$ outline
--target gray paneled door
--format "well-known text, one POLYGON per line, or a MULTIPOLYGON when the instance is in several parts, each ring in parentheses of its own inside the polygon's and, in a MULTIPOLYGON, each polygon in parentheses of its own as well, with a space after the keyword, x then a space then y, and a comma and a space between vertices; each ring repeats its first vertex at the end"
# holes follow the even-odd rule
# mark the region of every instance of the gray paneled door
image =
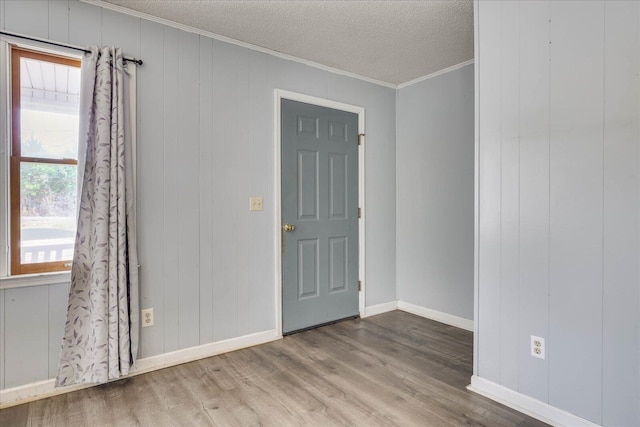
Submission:
POLYGON ((281 110, 282 190, 282 246, 283 290, 283 334, 341 319, 358 315, 358 144, 358 114, 282 99, 281 110))

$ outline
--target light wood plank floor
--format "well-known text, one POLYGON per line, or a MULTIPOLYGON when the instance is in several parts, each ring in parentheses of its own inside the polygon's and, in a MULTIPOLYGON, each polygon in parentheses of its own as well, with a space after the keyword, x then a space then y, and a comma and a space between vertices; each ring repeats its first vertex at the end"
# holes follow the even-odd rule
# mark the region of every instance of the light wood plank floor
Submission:
POLYGON ((365 319, 350 320, 289 336, 279 341, 250 348, 11 408, 0 411, 0 426, 11 426, 210 426, 281 426, 298 425, 331 426, 335 425, 364 426, 456 426, 462 425, 535 427, 547 425, 466 390, 472 371, 472 333, 399 311, 395 311, 365 319))

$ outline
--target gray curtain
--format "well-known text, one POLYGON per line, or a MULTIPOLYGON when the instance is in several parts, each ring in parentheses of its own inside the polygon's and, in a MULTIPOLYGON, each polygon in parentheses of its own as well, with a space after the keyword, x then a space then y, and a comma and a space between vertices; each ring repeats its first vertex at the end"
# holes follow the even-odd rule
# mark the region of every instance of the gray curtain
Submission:
POLYGON ((79 192, 78 217, 67 318, 56 381, 57 386, 86 383, 100 383, 126 375, 137 357, 139 325, 138 267, 135 234, 135 199, 133 195, 134 183, 132 137, 135 133, 127 116, 134 112, 126 96, 131 95, 128 85, 132 79, 127 77, 121 49, 92 47, 83 59, 80 107, 80 129, 78 169, 79 192))

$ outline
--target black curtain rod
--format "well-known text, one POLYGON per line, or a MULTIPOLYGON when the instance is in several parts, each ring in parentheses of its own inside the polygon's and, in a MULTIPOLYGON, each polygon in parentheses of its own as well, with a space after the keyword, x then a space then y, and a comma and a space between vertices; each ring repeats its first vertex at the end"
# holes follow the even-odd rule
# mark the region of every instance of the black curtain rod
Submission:
MULTIPOLYGON (((90 53, 90 51, 86 49, 79 47, 71 45, 58 43, 46 40, 34 38, 10 32, 0 31, 0 34, 23 39, 51 45, 66 48, 84 52, 86 53, 90 53)), ((135 63, 139 65, 143 65, 143 61, 140 59, 124 57, 122 60, 135 63)))

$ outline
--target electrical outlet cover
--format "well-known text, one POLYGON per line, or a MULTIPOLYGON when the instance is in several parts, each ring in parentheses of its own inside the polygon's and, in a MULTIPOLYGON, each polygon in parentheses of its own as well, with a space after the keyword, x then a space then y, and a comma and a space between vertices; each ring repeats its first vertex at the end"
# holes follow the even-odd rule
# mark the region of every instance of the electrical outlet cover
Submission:
POLYGON ((531 335, 530 347, 531 349, 531 356, 545 360, 546 355, 545 348, 545 342, 544 338, 539 337, 531 335))
POLYGON ((153 308, 148 308, 150 309, 145 309, 141 310, 141 321, 142 327, 149 327, 154 325, 153 308))

